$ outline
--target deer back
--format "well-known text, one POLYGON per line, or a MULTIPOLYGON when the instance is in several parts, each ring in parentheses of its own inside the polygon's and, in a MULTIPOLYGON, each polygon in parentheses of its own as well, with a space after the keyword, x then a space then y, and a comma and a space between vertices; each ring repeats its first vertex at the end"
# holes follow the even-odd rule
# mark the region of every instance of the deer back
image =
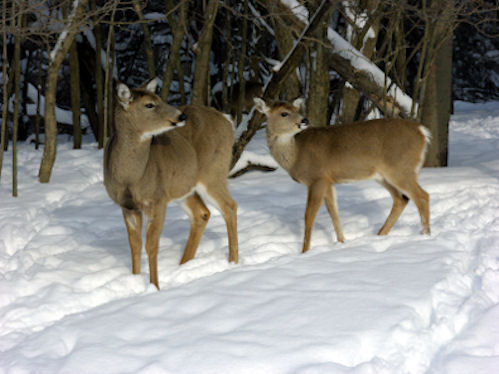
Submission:
POLYGON ((397 119, 380 119, 345 125, 336 125, 323 128, 309 128, 295 135, 296 151, 296 157, 294 165, 289 170, 290 174, 299 180, 304 182, 319 178, 325 177, 333 183, 347 182, 375 177, 377 173, 381 174, 419 172, 424 156, 427 140, 425 134, 421 129, 421 125, 413 121, 397 119))
POLYGON ((186 126, 175 130, 186 139, 187 139, 195 151, 196 155, 198 174, 198 178, 201 183, 205 183, 207 179, 212 178, 216 179, 223 175, 225 179, 229 171, 232 154, 231 150, 234 140, 234 129, 232 124, 225 115, 212 108, 204 106, 187 105, 180 108, 187 116, 186 126))

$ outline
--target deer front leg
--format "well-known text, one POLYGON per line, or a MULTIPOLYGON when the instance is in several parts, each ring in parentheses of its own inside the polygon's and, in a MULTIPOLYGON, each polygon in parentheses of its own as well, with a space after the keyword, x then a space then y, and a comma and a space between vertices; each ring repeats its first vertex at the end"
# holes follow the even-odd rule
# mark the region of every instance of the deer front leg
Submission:
POLYGON ((150 282, 156 286, 159 291, 159 286, 157 268, 157 258, 159 243, 159 239, 163 228, 166 211, 166 203, 160 202, 151 205, 145 212, 147 220, 146 231, 146 250, 149 262, 150 282))
POLYGON ((138 274, 140 273, 142 241, 142 212, 137 210, 130 210, 122 208, 123 217, 127 228, 129 243, 131 251, 132 261, 132 274, 138 274))
POLYGON ((184 200, 181 205, 182 207, 187 213, 189 215, 191 227, 190 232, 180 264, 182 264, 194 258, 198 246, 207 224, 210 217, 210 212, 197 193, 195 193, 184 200))
POLYGON ((308 186, 308 191, 307 204, 305 214, 305 227, 304 240, 302 252, 304 253, 308 251, 310 247, 311 234, 313 225, 318 211, 323 202, 325 193, 328 185, 325 181, 319 180, 308 186))

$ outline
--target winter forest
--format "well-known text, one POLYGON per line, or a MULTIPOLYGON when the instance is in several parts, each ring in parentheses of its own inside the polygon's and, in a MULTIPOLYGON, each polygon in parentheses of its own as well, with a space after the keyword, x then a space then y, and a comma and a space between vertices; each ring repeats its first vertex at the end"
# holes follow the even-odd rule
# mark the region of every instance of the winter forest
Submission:
MULTIPOLYGON (((2 61, 2 94, 3 111, 2 116, 2 149, 28 139, 44 151, 39 171, 39 182, 48 183, 55 160, 57 134, 68 133, 72 135, 75 148, 81 148, 81 134, 92 134, 101 148, 113 130, 113 88, 118 80, 135 87, 156 76, 161 80, 160 96, 174 106, 188 103, 210 105, 233 115, 238 125, 242 120, 242 113, 250 109, 253 97, 294 99, 299 96, 306 97, 306 113, 313 126, 325 126, 332 123, 346 123, 379 116, 416 118, 431 130, 434 142, 427 158, 427 166, 445 166, 447 162, 447 128, 453 100, 480 101, 497 99, 497 7, 494 1, 415 1, 303 1, 212 1, 95 1, 59 2, 5 1, 2 5, 3 56, 2 61)), ((245 147, 262 124, 262 116, 253 115, 234 146, 232 166, 236 163, 245 147)))
MULTIPOLYGON (((287 373, 426 374, 493 373, 499 366, 499 89, 499 7, 494 0, 238 0, 37 0, 0 0, 1 15, 0 82, 0 373, 287 373), (123 88, 151 87, 171 111, 184 105, 207 106, 229 115, 236 132, 230 146, 228 187, 237 207, 237 234, 230 233, 231 220, 218 200, 205 200, 206 222, 196 223, 190 201, 168 204, 164 227, 160 222, 156 283, 152 279, 148 243, 139 241, 139 255, 130 254, 135 220, 112 201, 106 192, 103 165, 105 144, 117 131, 116 122, 127 93, 123 88), (266 137, 268 117, 254 106, 256 97, 267 103, 305 99, 300 110, 310 128, 326 128, 382 118, 415 120, 424 126, 431 140, 418 181, 430 197, 431 235, 421 235, 420 208, 412 198, 388 236, 375 235, 396 203, 395 194, 371 180, 337 185, 337 204, 346 240, 340 237, 327 196, 315 219, 310 250, 301 253, 311 194, 304 184, 295 183, 270 153, 266 137), (231 257, 235 235, 239 243, 239 262, 231 257), (193 253, 184 264, 188 247, 195 242, 193 253), (192 227, 202 225, 199 238, 192 227)), ((144 238, 149 237, 150 216, 146 212, 144 238)), ((372 146, 364 143, 354 151, 362 154, 372 146)))

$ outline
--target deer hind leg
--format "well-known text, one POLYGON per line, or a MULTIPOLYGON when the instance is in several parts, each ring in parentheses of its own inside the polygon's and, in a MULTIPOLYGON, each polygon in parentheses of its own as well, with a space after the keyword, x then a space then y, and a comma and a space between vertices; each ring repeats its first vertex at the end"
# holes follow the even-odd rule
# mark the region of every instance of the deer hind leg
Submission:
POLYGON ((129 243, 131 251, 132 261, 132 274, 138 274, 140 273, 142 242, 142 212, 137 210, 131 210, 122 208, 123 217, 127 228, 129 243))
POLYGON ((320 180, 308 186, 308 192, 307 203, 305 213, 305 224, 304 241, 302 250, 302 254, 308 251, 310 247, 311 234, 313 225, 318 211, 324 199, 326 191, 329 186, 325 181, 320 180))
POLYGON ((191 226, 189 237, 186 244, 183 256, 180 262, 181 265, 194 258, 195 254, 204 231, 210 217, 210 212, 197 193, 194 194, 186 198, 181 205, 184 210, 189 215, 191 226))
POLYGON ((337 202, 337 197, 335 185, 331 185, 331 187, 326 189, 325 196, 325 203, 328 211, 333 223, 334 229, 336 233, 337 239, 340 242, 344 242, 344 236, 342 230, 341 223, 339 217, 337 202))
POLYGON ((164 223, 166 211, 166 203, 158 202, 152 204, 145 212, 147 220, 146 229, 146 250, 148 257, 149 263, 150 283, 154 284, 159 291, 158 273, 157 270, 157 257, 160 237, 164 223))
POLYGON ((238 248, 237 225, 237 204, 231 197, 226 181, 222 183, 210 186, 198 185, 197 190, 201 195, 205 199, 214 205, 223 215, 226 225, 228 234, 229 256, 229 262, 238 263, 238 248))
POLYGON ((417 174, 413 172, 413 174, 406 176, 403 178, 397 178, 397 181, 390 180, 389 183, 393 185, 414 201, 420 215, 422 227, 422 233, 429 235, 430 233, 430 219, 429 198, 429 194, 425 190, 421 188, 417 181, 417 174))
POLYGON ((393 203, 391 211, 385 222, 379 231, 377 235, 387 235, 390 231, 400 216, 410 199, 402 193, 396 188, 384 179, 378 182, 387 189, 392 197, 393 203))

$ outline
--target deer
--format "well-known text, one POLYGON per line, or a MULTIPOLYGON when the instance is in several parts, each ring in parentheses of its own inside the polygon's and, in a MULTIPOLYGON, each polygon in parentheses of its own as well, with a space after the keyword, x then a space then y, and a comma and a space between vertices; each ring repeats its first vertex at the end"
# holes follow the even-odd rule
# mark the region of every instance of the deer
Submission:
POLYGON ((427 147, 430 141, 430 133, 424 126, 411 120, 399 119, 379 119, 349 124, 320 127, 309 127, 309 120, 299 113, 304 101, 303 97, 290 102, 279 101, 267 104, 262 98, 254 98, 256 109, 265 115, 267 120, 267 142, 271 154, 293 179, 307 187, 307 199, 305 213, 305 229, 302 250, 303 254, 309 250, 313 225, 318 211, 323 201, 331 218, 338 242, 345 241, 339 217, 335 184, 370 179, 374 179, 387 189, 393 200, 392 209, 377 235, 387 235, 395 224, 410 199, 414 201, 420 216, 423 234, 430 234, 429 194, 418 183, 418 176, 424 161, 427 147))
POLYGON ((210 217, 210 210, 206 207, 207 202, 215 206, 222 214, 225 221, 228 235, 229 262, 238 263, 237 206, 229 191, 227 181, 234 138, 233 125, 225 115, 210 107, 189 105, 177 108, 167 104, 155 93, 158 83, 156 78, 133 90, 123 83, 116 84, 117 100, 115 115, 115 133, 108 139, 104 154, 104 184, 109 197, 121 208, 127 231, 132 259, 132 274, 140 274, 142 242, 142 223, 145 216, 145 250, 148 256, 150 281, 159 290, 157 259, 160 236, 164 225, 167 203, 177 201, 190 218, 190 231, 180 263, 184 263, 194 258, 200 240, 210 217))

